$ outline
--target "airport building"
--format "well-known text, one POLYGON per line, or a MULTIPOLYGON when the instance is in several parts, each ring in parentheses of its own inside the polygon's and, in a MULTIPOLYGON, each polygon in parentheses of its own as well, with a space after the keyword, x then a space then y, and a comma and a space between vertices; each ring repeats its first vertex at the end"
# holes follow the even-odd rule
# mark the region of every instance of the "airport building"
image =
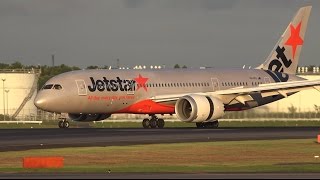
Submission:
POLYGON ((8 70, 3 68, 0 72, 0 114, 5 114, 8 119, 7 120, 17 119, 18 120, 32 120, 36 118, 37 113, 37 109, 33 102, 37 92, 38 81, 40 73, 40 69, 12 69, 8 70))

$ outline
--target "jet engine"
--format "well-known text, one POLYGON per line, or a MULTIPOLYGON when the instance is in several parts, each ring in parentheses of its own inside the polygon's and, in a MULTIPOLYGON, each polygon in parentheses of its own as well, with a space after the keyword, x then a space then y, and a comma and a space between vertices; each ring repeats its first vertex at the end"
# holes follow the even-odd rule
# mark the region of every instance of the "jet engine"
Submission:
POLYGON ((176 102, 175 109, 176 114, 179 119, 184 122, 201 122, 219 119, 220 118, 224 115, 224 106, 223 102, 219 99, 215 97, 210 96, 198 95, 193 94, 191 95, 183 96, 176 102))
POLYGON ((110 117, 112 115, 110 114, 68 114, 69 118, 74 121, 88 122, 95 121, 99 121, 104 120, 110 117))

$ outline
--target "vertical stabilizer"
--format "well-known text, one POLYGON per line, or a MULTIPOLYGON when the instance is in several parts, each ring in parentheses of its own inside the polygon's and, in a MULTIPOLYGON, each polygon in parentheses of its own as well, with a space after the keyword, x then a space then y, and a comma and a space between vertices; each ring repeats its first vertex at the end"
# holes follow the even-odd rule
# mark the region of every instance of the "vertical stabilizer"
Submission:
POLYGON ((304 43, 306 29, 307 29, 308 20, 310 15, 311 9, 311 5, 306 7, 300 8, 292 20, 268 57, 264 63, 260 65, 257 69, 261 69, 290 74, 295 74, 298 64, 302 47, 304 43))

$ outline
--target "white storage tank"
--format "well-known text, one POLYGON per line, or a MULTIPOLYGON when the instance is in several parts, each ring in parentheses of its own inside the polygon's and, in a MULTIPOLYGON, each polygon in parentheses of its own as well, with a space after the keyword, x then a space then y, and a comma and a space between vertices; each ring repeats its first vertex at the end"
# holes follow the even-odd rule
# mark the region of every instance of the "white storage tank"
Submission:
POLYGON ((5 114, 16 119, 26 120, 30 120, 35 118, 37 114, 37 109, 34 104, 34 99, 37 92, 37 88, 38 78, 40 74, 40 69, 13 69, 11 70, 0 70, 0 114, 5 114))

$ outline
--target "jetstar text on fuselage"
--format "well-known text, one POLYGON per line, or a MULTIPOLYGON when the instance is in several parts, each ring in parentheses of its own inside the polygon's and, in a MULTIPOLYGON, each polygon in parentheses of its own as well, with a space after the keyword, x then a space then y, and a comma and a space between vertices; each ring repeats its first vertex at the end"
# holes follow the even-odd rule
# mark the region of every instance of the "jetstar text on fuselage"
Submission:
POLYGON ((135 91, 135 81, 133 80, 123 80, 119 77, 116 77, 116 79, 108 79, 105 77, 104 77, 101 79, 96 80, 92 77, 90 77, 90 79, 92 84, 88 86, 89 91, 93 92, 97 91, 97 90, 101 92, 106 91, 135 91))

